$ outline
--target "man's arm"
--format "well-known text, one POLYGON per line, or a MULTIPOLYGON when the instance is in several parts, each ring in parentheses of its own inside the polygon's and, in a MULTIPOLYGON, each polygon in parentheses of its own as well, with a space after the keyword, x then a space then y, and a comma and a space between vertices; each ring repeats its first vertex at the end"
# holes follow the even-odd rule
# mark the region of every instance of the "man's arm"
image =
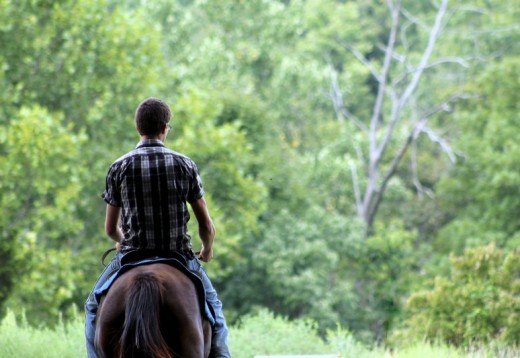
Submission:
POLYGON ((202 243, 202 247, 199 258, 200 259, 205 262, 209 262, 213 257, 213 243, 215 235, 215 229, 206 204, 204 197, 201 198, 191 203, 190 204, 192 208, 198 223, 199 233, 202 243))
POLYGON ((120 212, 120 208, 107 204, 106 210, 105 227, 105 232, 110 238, 116 242, 116 248, 119 249, 120 243, 123 237, 123 234, 119 225, 120 212))

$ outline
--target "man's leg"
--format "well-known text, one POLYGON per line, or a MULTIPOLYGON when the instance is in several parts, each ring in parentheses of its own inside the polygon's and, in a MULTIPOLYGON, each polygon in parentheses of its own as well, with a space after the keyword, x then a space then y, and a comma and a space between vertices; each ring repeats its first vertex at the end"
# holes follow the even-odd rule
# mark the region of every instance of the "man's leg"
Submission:
POLYGON ((197 259, 187 260, 188 264, 188 268, 195 273, 201 278, 205 290, 206 300, 211 307, 212 307, 215 314, 215 324, 213 327, 213 331, 210 358, 229 358, 231 357, 228 346, 228 330, 223 313, 222 306, 222 302, 217 298, 217 293, 205 271, 197 259))
POLYGON ((118 252, 115 257, 108 264, 96 282, 85 304, 85 331, 87 355, 90 358, 99 358, 94 345, 96 312, 98 308, 98 304, 93 293, 104 284, 112 275, 115 272, 120 269, 120 255, 118 252))

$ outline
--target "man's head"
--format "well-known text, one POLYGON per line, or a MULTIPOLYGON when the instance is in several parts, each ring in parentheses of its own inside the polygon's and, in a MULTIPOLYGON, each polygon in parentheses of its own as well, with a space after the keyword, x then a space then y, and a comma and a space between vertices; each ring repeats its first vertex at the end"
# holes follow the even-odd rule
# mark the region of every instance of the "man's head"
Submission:
POLYGON ((155 98, 148 98, 141 102, 137 108, 135 115, 136 126, 138 131, 141 136, 157 136, 164 133, 171 117, 171 111, 168 105, 162 100, 155 98))

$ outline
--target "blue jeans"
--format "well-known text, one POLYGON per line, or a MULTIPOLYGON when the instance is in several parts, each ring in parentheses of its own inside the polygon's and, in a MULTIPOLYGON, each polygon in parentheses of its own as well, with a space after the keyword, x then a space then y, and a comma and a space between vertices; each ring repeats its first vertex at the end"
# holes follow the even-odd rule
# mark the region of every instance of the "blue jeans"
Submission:
MULTIPOLYGON (((219 358, 231 358, 228 346, 228 330, 223 313, 222 306, 222 302, 217 298, 217 293, 210 280, 198 259, 187 260, 187 265, 189 269, 201 278, 204 288, 207 302, 212 308, 215 314, 215 325, 212 327, 213 331, 210 357, 219 358)), ((89 358, 99 358, 94 345, 95 329, 95 321, 98 305, 93 292, 102 287, 103 285, 121 266, 120 261, 123 254, 117 253, 116 255, 106 267, 96 282, 94 287, 85 304, 85 330, 87 354, 89 358)))

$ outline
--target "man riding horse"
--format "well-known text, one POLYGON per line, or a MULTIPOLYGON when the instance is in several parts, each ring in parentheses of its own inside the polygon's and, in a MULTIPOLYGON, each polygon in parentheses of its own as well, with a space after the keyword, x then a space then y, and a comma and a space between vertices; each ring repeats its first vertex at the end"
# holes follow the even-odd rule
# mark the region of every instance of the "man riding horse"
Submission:
POLYGON ((149 98, 140 103, 135 114, 136 128, 140 135, 140 141, 136 148, 115 161, 110 167, 106 177, 106 188, 101 197, 107 204, 106 209, 105 230, 108 236, 116 242, 117 253, 101 274, 85 304, 86 318, 85 329, 88 357, 98 357, 94 344, 96 314, 99 304, 95 294, 121 267, 121 260, 127 257, 169 257, 180 254, 184 258, 187 268, 201 279, 205 292, 206 300, 214 314, 214 321, 210 357, 230 357, 227 341, 228 332, 220 301, 214 288, 199 261, 208 262, 213 258, 213 243, 215 235, 215 229, 204 198, 204 191, 197 166, 190 158, 165 147, 164 142, 171 128, 170 124, 171 112, 169 106, 161 100, 154 98, 149 98), (197 221, 202 247, 198 258, 192 251, 191 238, 188 234, 187 225, 190 216, 188 210, 187 203, 191 205, 197 221))

